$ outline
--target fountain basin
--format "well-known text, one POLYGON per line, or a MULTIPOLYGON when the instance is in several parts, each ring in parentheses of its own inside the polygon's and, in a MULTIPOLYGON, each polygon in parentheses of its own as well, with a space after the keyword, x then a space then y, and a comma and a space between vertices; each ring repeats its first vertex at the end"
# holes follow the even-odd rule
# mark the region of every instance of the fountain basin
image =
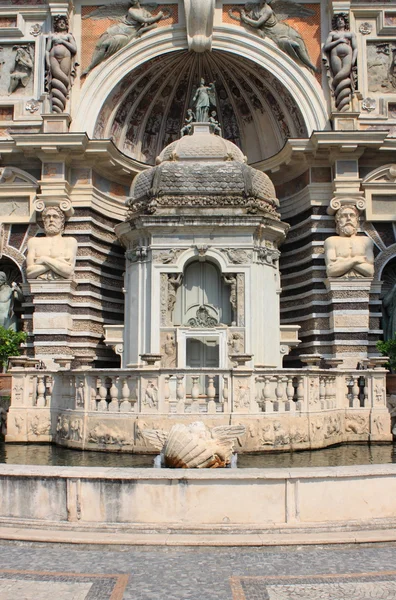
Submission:
POLYGON ((50 532, 57 528, 63 531, 77 531, 84 535, 94 532, 149 530, 153 532, 221 532, 230 531, 244 533, 285 530, 290 531, 327 531, 355 529, 385 529, 393 526, 396 518, 396 465, 367 465, 321 468, 212 470, 94 468, 11 465, 1 464, 0 469, 0 526, 23 528, 25 532, 23 539, 29 539, 29 532, 37 528, 50 532))

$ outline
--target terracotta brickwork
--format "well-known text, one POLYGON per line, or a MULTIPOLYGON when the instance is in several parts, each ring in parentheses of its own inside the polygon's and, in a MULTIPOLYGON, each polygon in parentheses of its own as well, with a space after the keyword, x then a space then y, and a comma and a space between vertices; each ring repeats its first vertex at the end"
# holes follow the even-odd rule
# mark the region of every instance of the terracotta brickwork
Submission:
MULTIPOLYGON (((82 28, 81 73, 90 64, 96 43, 100 36, 112 25, 118 22, 116 19, 105 18, 101 19, 91 19, 87 17, 100 6, 82 6, 82 28)), ((170 4, 160 4, 151 12, 154 16, 162 10, 166 10, 171 13, 169 17, 160 21, 157 27, 162 27, 178 23, 178 5, 170 4)))

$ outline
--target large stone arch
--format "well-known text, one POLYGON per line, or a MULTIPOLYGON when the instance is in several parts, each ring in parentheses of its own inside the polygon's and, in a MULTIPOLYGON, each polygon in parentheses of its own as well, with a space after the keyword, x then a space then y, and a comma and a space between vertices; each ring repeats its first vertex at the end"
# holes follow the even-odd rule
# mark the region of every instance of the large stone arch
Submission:
MULTIPOLYGON (((309 137, 314 130, 323 130, 329 127, 326 102, 323 92, 314 75, 306 69, 301 67, 270 41, 258 37, 243 30, 223 26, 216 28, 213 43, 214 54, 208 54, 208 61, 212 59, 216 52, 221 53, 224 59, 247 61, 270 74, 290 95, 298 109, 303 121, 305 130, 304 135, 296 135, 292 130, 287 137, 309 137)), ((135 41, 95 69, 87 78, 81 89, 79 108, 74 107, 73 112, 76 116, 73 120, 72 131, 80 131, 85 129, 90 137, 95 137, 95 127, 103 107, 109 102, 113 110, 117 103, 113 99, 122 96, 122 86, 126 76, 150 61, 157 61, 160 69, 162 57, 186 50, 185 28, 175 28, 171 30, 158 29, 135 41)), ((283 143, 278 140, 278 148, 283 143)))

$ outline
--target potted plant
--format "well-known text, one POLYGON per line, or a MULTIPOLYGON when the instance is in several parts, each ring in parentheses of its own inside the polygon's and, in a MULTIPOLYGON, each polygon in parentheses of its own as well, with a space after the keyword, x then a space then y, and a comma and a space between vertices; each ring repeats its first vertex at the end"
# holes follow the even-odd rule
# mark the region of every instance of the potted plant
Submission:
POLYGON ((390 373, 387 374, 386 379, 387 394, 396 394, 396 334, 393 338, 386 341, 378 341, 376 345, 377 348, 382 355, 388 357, 388 363, 385 364, 385 368, 389 369, 390 373))

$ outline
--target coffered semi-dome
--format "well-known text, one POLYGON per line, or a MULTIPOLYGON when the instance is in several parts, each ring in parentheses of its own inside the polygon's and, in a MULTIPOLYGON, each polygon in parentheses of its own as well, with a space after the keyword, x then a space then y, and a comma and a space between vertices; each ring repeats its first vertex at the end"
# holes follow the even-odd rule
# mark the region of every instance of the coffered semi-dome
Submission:
POLYGON ((279 204, 275 194, 275 188, 267 175, 247 165, 246 160, 239 148, 234 144, 213 133, 209 125, 198 124, 193 126, 193 133, 173 142, 163 150, 157 159, 157 166, 146 170, 136 176, 131 187, 131 195, 128 201, 129 211, 129 218, 142 213, 189 214, 199 208, 221 211, 221 214, 233 214, 264 213, 278 219, 276 208, 279 204))
POLYGON ((147 61, 126 74, 116 85, 99 112, 94 131, 94 138, 112 139, 117 148, 126 155, 140 162, 153 165, 160 151, 179 138, 187 110, 191 105, 195 89, 201 78, 205 79, 206 83, 215 82, 217 118, 221 124, 223 137, 238 147, 247 158, 249 165, 261 161, 279 152, 288 138, 307 137, 307 129, 300 109, 286 86, 266 69, 248 59, 227 52, 216 50, 202 55, 181 50, 168 53, 147 61))

